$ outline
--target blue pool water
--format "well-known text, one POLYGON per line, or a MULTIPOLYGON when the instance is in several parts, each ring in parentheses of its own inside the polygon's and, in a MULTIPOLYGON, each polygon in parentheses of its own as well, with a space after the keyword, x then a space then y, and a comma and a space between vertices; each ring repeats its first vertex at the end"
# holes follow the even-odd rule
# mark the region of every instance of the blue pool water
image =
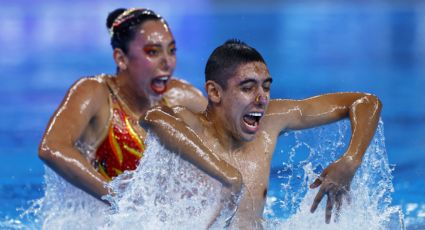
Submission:
MULTIPOLYGON (((407 229, 425 229, 425 113, 425 5, 419 1, 402 2, 376 1, 372 3, 348 1, 333 3, 329 1, 282 2, 269 0, 259 4, 252 1, 202 1, 188 0, 186 4, 167 1, 147 1, 144 6, 150 7, 163 15, 168 21, 176 38, 178 50, 178 60, 176 75, 188 80, 198 87, 202 87, 204 65, 212 49, 229 38, 240 38, 255 47, 263 54, 273 76, 272 97, 303 98, 326 92, 347 91, 361 91, 373 93, 380 97, 384 105, 382 119, 384 123, 386 150, 393 172, 394 190, 392 204, 400 206, 404 213, 407 229)), ((12 2, 2 2, 0 10, 0 47, 3 53, 0 57, 1 80, 4 84, 0 88, 0 138, 0 155, 2 162, 0 169, 0 217, 16 217, 20 212, 17 208, 28 208, 28 202, 43 195, 43 164, 37 159, 37 146, 49 118, 60 102, 70 84, 82 76, 114 72, 107 32, 103 24, 108 11, 122 5, 100 1, 57 1, 47 0, 39 2, 20 0, 12 2)), ((276 184, 277 174, 288 154, 283 140, 278 147, 273 164, 272 181, 276 184)), ((140 6, 141 1, 125 1, 124 6, 140 6)), ((302 161, 304 156, 298 156, 297 161, 302 161)))

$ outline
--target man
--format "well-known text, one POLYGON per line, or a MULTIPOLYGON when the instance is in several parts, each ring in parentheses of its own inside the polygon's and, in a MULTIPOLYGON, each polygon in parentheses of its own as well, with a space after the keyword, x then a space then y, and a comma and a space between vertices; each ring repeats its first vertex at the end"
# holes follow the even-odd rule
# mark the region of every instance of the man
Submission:
POLYGON ((157 108, 148 112, 144 118, 144 123, 156 132, 164 144, 184 157, 237 193, 241 190, 241 181, 244 186, 235 215, 231 221, 232 226, 240 229, 261 228, 261 220, 267 193, 271 160, 278 136, 285 131, 303 129, 325 124, 349 117, 352 128, 351 141, 345 153, 336 161, 328 166, 310 187, 315 188, 321 186, 311 207, 313 213, 323 197, 327 195, 326 222, 330 223, 332 208, 339 210, 343 197, 349 190, 351 181, 373 136, 379 119, 381 104, 377 97, 362 93, 339 93, 322 95, 302 100, 291 100, 285 99, 269 100, 272 79, 261 55, 253 48, 238 40, 230 40, 214 50, 207 63, 205 72, 206 76, 205 88, 208 95, 208 107, 204 113, 195 114, 182 107, 176 107, 171 110, 164 108, 157 108))

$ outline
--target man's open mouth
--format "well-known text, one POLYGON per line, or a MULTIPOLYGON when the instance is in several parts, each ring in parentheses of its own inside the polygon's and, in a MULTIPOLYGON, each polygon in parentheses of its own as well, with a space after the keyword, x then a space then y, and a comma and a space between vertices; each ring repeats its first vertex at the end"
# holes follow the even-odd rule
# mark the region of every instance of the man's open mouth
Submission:
POLYGON ((259 123, 259 122, 263 116, 264 115, 263 112, 251 112, 243 116, 243 120, 244 122, 251 131, 256 131, 258 127, 259 123))
POLYGON ((170 78, 170 76, 161 76, 154 78, 151 82, 151 88, 155 93, 160 94, 164 93, 166 91, 167 87, 167 83, 170 78))

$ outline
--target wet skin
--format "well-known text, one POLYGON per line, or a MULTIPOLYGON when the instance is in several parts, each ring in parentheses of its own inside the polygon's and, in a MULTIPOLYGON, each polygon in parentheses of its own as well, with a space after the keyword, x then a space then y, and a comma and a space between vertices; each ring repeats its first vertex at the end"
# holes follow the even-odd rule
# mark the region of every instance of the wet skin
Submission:
POLYGON ((346 194, 355 172, 359 166, 363 155, 375 131, 379 117, 381 105, 378 99, 372 95, 361 93, 339 93, 322 95, 302 100, 291 100, 281 99, 268 101, 271 80, 267 67, 262 62, 253 62, 239 65, 228 79, 228 86, 224 89, 213 81, 206 82, 206 90, 208 94, 209 104, 205 112, 196 114, 180 107, 174 109, 170 111, 159 107, 149 111, 144 118, 144 123, 157 133, 167 147, 188 156, 198 155, 203 157, 193 162, 207 173, 214 176, 220 171, 227 175, 233 175, 233 180, 222 180, 224 185, 233 188, 233 192, 238 193, 237 188, 241 188, 238 175, 231 171, 232 167, 237 169, 240 173, 244 188, 238 209, 232 221, 232 225, 237 228, 244 229, 261 228, 261 221, 269 178, 270 164, 277 139, 284 131, 303 129, 325 124, 349 117, 352 125, 352 135, 349 147, 341 157, 324 170, 320 179, 315 181, 311 188, 321 186, 312 208, 313 212, 324 195, 328 197, 326 213, 326 222, 330 221, 332 210, 335 205, 338 210, 342 201, 341 197, 346 194), (231 166, 228 174, 226 170, 229 168, 227 164, 231 166), (210 156, 219 157, 211 160, 210 156), (232 187, 232 183, 239 184, 232 187))
POLYGON ((118 48, 113 50, 113 57, 119 69, 116 77, 104 75, 93 78, 84 78, 76 82, 70 89, 59 107, 50 120, 39 147, 39 156, 46 164, 72 184, 99 199, 108 192, 105 188, 106 181, 92 166, 90 157, 105 137, 111 121, 111 103, 110 92, 107 86, 107 81, 112 87, 114 92, 122 103, 126 112, 130 117, 130 121, 140 136, 144 137, 145 133, 143 129, 139 127, 138 122, 140 116, 153 106, 164 104, 163 97, 169 106, 178 105, 184 105, 194 111, 203 111, 206 106, 206 101, 199 90, 185 82, 175 79, 170 79, 176 65, 175 48, 175 41, 168 27, 161 21, 148 20, 139 26, 139 31, 134 40, 130 42, 127 54, 118 48), (76 146, 77 141, 91 153, 82 153, 76 146), (179 94, 179 98, 173 97, 179 94))

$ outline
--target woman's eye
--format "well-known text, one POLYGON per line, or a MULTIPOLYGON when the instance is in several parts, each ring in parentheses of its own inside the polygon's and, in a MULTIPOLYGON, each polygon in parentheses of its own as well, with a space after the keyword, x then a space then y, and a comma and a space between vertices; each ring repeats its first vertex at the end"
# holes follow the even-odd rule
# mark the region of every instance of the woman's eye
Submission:
POLYGON ((144 50, 146 54, 150 56, 154 56, 159 54, 159 50, 154 48, 145 48, 144 50))
POLYGON ((175 47, 171 47, 173 48, 170 48, 169 52, 171 55, 175 55, 177 50, 177 48, 175 47))

